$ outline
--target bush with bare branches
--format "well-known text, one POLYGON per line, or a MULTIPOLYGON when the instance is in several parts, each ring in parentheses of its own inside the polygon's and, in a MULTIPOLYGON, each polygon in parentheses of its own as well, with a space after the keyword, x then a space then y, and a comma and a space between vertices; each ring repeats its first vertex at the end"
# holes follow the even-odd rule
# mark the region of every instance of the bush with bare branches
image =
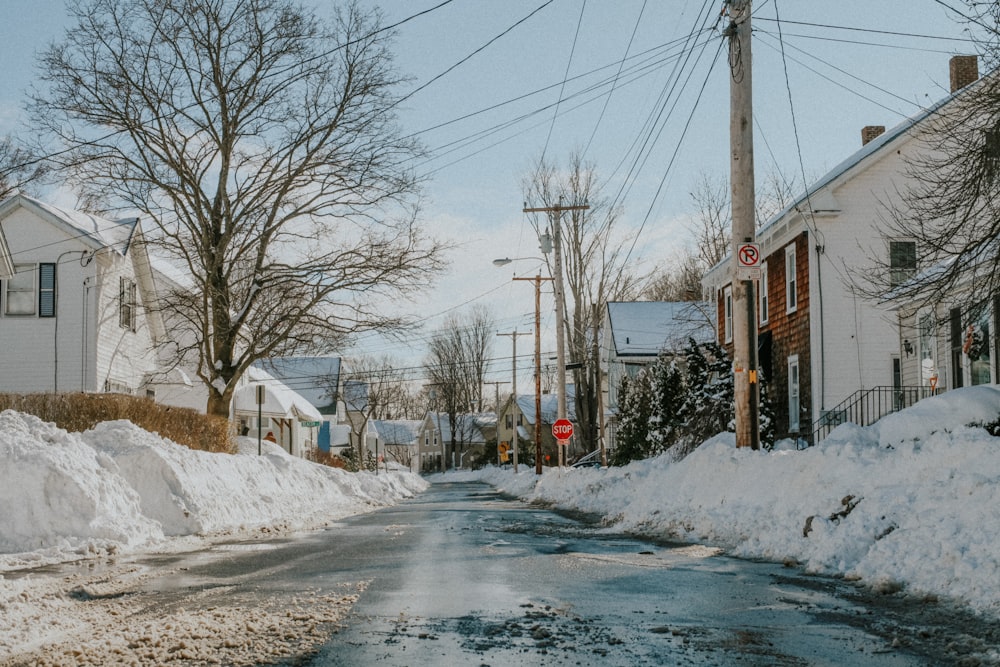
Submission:
POLYGON ((116 420, 128 420, 148 431, 195 450, 213 452, 234 453, 237 448, 229 420, 204 414, 191 409, 160 405, 150 399, 120 394, 62 393, 40 393, 36 394, 0 394, 0 410, 10 409, 36 416, 70 432, 81 432, 95 427, 98 423, 116 420))

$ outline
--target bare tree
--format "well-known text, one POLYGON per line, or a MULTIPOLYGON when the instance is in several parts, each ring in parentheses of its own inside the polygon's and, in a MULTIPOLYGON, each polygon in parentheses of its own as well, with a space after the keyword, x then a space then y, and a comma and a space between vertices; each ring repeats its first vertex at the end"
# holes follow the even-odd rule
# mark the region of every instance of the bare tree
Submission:
POLYGON ((602 321, 604 306, 607 302, 634 298, 639 289, 639 279, 627 268, 628 252, 633 237, 620 228, 621 210, 605 197, 594 166, 585 162, 579 153, 572 153, 565 173, 560 171, 553 165, 541 160, 522 184, 526 200, 536 207, 588 205, 587 210, 574 210, 535 217, 536 232, 541 233, 544 225, 562 224, 561 239, 566 301, 565 321, 567 362, 581 365, 574 370, 576 415, 580 440, 587 451, 596 449, 600 417, 598 413, 599 371, 598 331, 602 321))
POLYGON ((653 274, 642 289, 641 298, 652 301, 668 301, 675 302, 700 300, 702 295, 701 288, 701 279, 705 272, 705 268, 696 255, 687 248, 677 253, 673 260, 665 263, 670 267, 653 274))
MULTIPOLYGON (((486 363, 491 356, 495 338, 495 320, 483 306, 475 306, 465 315, 454 315, 449 317, 431 340, 428 355, 424 364, 432 389, 432 410, 447 413, 450 430, 450 450, 453 456, 465 435, 466 420, 461 419, 461 415, 481 411, 483 404, 483 388, 485 383, 486 363)), ((443 460, 442 465, 447 467, 447 462, 443 460)))
POLYGON ((19 145, 13 136, 9 135, 0 138, 0 201, 17 192, 30 188, 31 184, 42 178, 46 172, 43 161, 36 159, 28 149, 19 145))
POLYGON ((208 388, 208 413, 226 414, 238 379, 255 360, 270 356, 328 352, 345 336, 358 331, 399 326, 402 322, 379 311, 380 300, 423 285, 439 267, 440 245, 426 238, 415 223, 417 182, 407 164, 419 147, 400 133, 394 115, 396 83, 387 44, 391 33, 380 29, 378 13, 364 13, 355 2, 335 8, 333 21, 322 21, 289 0, 73 0, 69 9, 75 24, 41 56, 42 79, 49 87, 32 95, 34 116, 45 137, 61 144, 58 161, 94 210, 110 206, 140 212, 154 228, 146 234, 154 251, 168 258, 188 276, 191 284, 162 294, 160 303, 175 324, 191 333, 178 352, 208 388))
MULTIPOLYGON (((716 178, 701 172, 690 195, 696 211, 692 226, 689 230, 693 237, 694 250, 682 249, 668 268, 654 273, 643 289, 642 296, 651 300, 674 301, 701 300, 701 277, 711 268, 727 257, 731 250, 731 234, 730 188, 726 178, 716 178)), ((764 225, 792 201, 796 180, 786 178, 779 172, 773 171, 764 178, 755 202, 757 227, 764 225)))
POLYGON ((366 423, 372 419, 397 419, 410 417, 406 412, 409 399, 404 374, 398 362, 389 355, 381 356, 362 356, 349 359, 345 364, 347 371, 344 380, 344 398, 348 413, 348 421, 351 427, 353 444, 358 461, 363 461, 364 455, 363 433, 366 423))

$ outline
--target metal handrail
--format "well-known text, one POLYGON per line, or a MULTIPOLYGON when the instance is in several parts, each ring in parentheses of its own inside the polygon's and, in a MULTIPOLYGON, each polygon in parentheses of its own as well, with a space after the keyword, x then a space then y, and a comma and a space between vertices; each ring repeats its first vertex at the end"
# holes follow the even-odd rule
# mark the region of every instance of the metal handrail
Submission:
POLYGON ((849 422, 862 426, 869 426, 888 414, 899 411, 940 392, 925 386, 896 387, 892 386, 878 386, 868 389, 859 390, 832 408, 824 411, 820 418, 813 424, 810 444, 816 444, 828 435, 838 425, 849 422))

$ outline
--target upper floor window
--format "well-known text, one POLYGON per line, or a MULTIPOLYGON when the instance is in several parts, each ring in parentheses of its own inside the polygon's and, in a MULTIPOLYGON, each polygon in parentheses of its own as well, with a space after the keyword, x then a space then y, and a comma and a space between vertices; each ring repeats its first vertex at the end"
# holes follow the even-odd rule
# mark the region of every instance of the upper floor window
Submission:
POLYGON ((728 343, 733 341, 733 305, 732 290, 729 285, 723 290, 724 308, 724 342, 728 343))
POLYGON ((785 248, 785 275, 786 297, 786 312, 790 313, 797 310, 797 272, 796 249, 794 244, 785 248))
POLYGON ((895 287, 913 278, 916 273, 916 241, 890 241, 889 245, 890 265, 890 287, 895 287))
POLYGON ((759 322, 762 325, 768 322, 769 318, 769 304, 767 263, 763 262, 761 268, 761 276, 758 291, 759 296, 758 300, 759 322))
POLYGON ((6 314, 18 316, 35 314, 35 266, 28 264, 16 264, 14 268, 14 274, 6 282, 6 314))
POLYGON ((119 305, 120 327, 133 331, 136 331, 136 285, 134 281, 125 277, 120 277, 120 290, 119 305))

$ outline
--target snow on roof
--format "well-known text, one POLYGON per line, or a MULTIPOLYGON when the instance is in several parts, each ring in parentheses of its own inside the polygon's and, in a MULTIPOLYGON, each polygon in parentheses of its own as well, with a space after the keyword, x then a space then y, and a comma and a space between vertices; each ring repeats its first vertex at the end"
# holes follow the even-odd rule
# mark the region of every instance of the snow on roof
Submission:
MULTIPOLYGON (((552 423, 557 419, 558 411, 558 396, 554 394, 542 394, 541 399, 541 418, 543 424, 552 423)), ((518 394, 517 399, 517 405, 526 422, 533 425, 535 421, 535 394, 523 395, 518 394)), ((575 389, 574 385, 567 385, 567 418, 571 421, 576 421, 575 389)))
MULTIPOLYGON (((488 428, 495 428, 497 420, 496 413, 466 413, 456 415, 456 439, 468 444, 479 444, 487 442, 483 429, 488 428)), ((442 441, 447 442, 451 441, 451 424, 447 414, 442 412, 432 412, 427 414, 427 419, 431 420, 432 426, 440 431, 442 441)))
POLYGON ((423 420, 370 420, 369 431, 374 431, 375 435, 384 443, 390 445, 403 445, 410 446, 418 443, 420 429, 423 424, 423 420))
POLYGON ((247 370, 248 383, 235 390, 233 398, 233 410, 238 413, 255 414, 259 412, 264 416, 281 418, 294 417, 304 421, 320 421, 324 418, 320 413, 309 401, 262 369, 252 367, 247 370), (265 386, 265 401, 259 408, 256 400, 256 388, 259 384, 265 386))
POLYGON ((661 352, 683 348, 691 337, 701 344, 716 339, 712 315, 714 309, 702 302, 637 301, 633 302, 609 302, 607 306, 608 318, 613 348, 618 356, 655 356, 661 352))
POLYGON ((110 248, 124 256, 128 251, 129 245, 138 226, 139 219, 134 217, 118 220, 109 220, 90 213, 65 209, 46 203, 23 194, 17 194, 6 200, 1 207, 4 211, 20 206, 31 209, 64 228, 73 237, 94 248, 110 248))
POLYGON ((341 370, 341 359, 336 357, 278 357, 255 362, 254 366, 264 370, 310 402, 315 407, 323 412, 326 407, 335 409, 338 397, 336 394, 341 370))

